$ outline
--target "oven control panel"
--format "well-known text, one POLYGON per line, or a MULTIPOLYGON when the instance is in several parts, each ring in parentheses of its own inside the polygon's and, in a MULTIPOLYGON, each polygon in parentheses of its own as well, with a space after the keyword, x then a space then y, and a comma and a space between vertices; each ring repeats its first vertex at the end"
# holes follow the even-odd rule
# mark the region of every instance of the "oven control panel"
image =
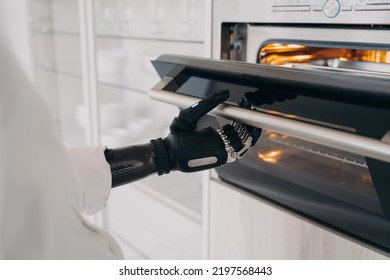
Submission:
POLYGON ((334 18, 343 13, 365 12, 369 11, 374 12, 389 12, 390 16, 390 0, 274 0, 272 6, 272 12, 278 13, 283 12, 283 13, 287 12, 322 13, 329 18, 334 18))

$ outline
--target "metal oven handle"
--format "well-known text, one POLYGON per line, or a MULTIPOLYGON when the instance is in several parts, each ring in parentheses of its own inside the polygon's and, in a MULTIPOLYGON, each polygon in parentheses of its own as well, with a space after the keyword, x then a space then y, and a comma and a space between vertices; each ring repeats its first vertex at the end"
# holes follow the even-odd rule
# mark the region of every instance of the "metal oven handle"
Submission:
MULTIPOLYGON (((252 111, 234 106, 222 104, 213 110, 208 114, 220 117, 241 122, 264 129, 288 135, 337 149, 361 155, 390 163, 390 145, 373 138, 366 137, 315 125, 292 120, 256 111, 252 111)), ((174 79, 166 76, 152 89, 149 92, 149 96, 153 99, 157 100, 184 108, 196 103, 201 99, 165 90, 163 89, 174 79)))

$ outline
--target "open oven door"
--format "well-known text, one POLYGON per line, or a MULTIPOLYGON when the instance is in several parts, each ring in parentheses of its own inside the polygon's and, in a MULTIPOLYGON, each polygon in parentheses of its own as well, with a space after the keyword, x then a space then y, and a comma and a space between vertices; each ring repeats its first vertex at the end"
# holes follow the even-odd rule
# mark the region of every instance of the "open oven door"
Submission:
POLYGON ((312 220, 386 252, 390 251, 390 74, 375 72, 278 67, 274 66, 172 55, 162 55, 152 63, 162 79, 149 93, 150 97, 183 108, 193 104, 217 90, 230 89, 230 98, 211 112, 206 125, 219 127, 228 121, 237 121, 261 128, 263 132, 258 142, 243 159, 216 169, 221 180, 259 196, 312 220), (253 110, 238 108, 237 103, 249 91, 261 95, 265 101, 253 110), (292 98, 268 101, 267 96, 274 94, 281 96, 286 94, 292 98))

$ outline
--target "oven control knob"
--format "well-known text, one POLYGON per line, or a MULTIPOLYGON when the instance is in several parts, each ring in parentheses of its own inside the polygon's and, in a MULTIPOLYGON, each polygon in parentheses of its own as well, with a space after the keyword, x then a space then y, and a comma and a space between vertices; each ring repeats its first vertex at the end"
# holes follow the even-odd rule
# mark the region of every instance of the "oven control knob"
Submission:
POLYGON ((339 14, 341 6, 339 1, 337 0, 327 0, 324 6, 324 12, 327 17, 332 18, 336 17, 339 14))

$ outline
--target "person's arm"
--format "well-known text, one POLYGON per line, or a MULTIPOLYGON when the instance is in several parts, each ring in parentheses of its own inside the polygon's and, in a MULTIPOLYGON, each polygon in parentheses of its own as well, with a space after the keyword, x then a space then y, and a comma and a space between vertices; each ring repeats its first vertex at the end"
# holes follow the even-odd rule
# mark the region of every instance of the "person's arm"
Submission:
MULTIPOLYGON (((199 102, 180 112, 179 116, 174 119, 170 127, 170 133, 166 138, 162 139, 161 138, 152 140, 148 144, 126 147, 118 149, 105 149, 105 155, 106 159, 110 166, 112 178, 112 188, 135 181, 143 178, 154 173, 160 175, 167 174, 174 170, 185 172, 194 172, 217 167, 241 157, 247 152, 250 146, 254 145, 261 133, 261 129, 246 126, 239 123, 234 123, 226 125, 220 129, 216 130, 210 127, 198 131, 196 127, 198 120, 214 108, 226 100, 229 96, 229 90, 222 90, 214 93, 207 98, 199 102)), ((241 106, 250 107, 249 103, 242 102, 241 106)))

